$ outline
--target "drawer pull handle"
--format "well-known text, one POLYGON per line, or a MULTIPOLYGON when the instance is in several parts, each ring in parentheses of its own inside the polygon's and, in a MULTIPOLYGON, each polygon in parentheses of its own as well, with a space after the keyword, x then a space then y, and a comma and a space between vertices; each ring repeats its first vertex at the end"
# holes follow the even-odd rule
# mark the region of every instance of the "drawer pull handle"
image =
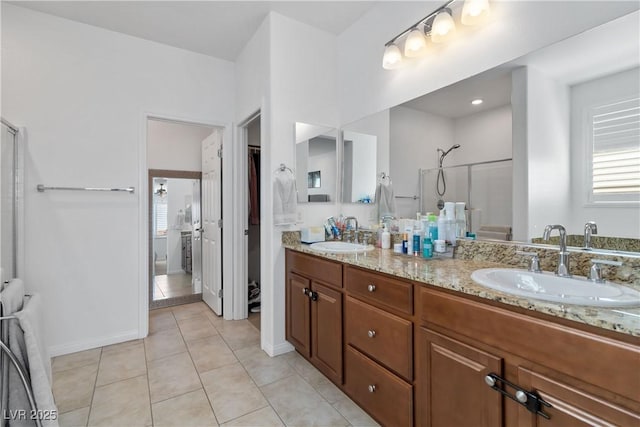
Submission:
POLYGON ((376 331, 374 330, 369 330, 368 333, 368 337, 370 338, 374 338, 376 335, 376 331))
POLYGON ((376 286, 373 284, 369 284, 367 288, 369 292, 374 292, 376 290, 376 286))
POLYGON ((368 390, 370 393, 374 393, 376 390, 376 386, 374 385, 370 385, 368 386, 368 390))

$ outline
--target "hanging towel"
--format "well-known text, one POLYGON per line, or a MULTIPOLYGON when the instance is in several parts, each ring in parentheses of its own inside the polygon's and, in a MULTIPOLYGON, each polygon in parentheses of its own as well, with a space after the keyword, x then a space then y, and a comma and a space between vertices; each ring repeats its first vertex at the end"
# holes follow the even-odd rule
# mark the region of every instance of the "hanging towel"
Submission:
POLYGON ((252 225, 259 225, 259 199, 258 178, 256 164, 253 154, 249 153, 249 158, 249 223, 252 225))
MULTIPOLYGON (((22 310, 13 314, 18 318, 19 326, 24 333, 24 341, 26 349, 26 359, 28 363, 30 378, 36 404, 40 413, 49 414, 58 413, 52 411, 57 411, 52 392, 51 369, 50 357, 44 344, 43 338, 42 321, 41 315, 42 311, 42 301, 40 295, 37 294, 30 297, 26 302, 22 310)), ((58 426, 58 422, 55 420, 42 419, 43 426, 58 426)))
POLYGON ((295 224, 297 211, 297 195, 295 178, 293 174, 288 168, 284 170, 276 170, 274 178, 273 193, 274 225, 286 225, 295 224))
POLYGON ((396 209, 395 198, 393 188, 391 183, 380 183, 377 187, 375 197, 375 202, 377 206, 378 218, 379 220, 385 215, 389 215, 396 216, 396 209))
POLYGON ((2 303, 4 309, 3 316, 8 316, 13 314, 18 311, 22 310, 25 291, 24 285, 21 279, 15 279, 11 280, 4 288, 0 294, 0 300, 2 303))

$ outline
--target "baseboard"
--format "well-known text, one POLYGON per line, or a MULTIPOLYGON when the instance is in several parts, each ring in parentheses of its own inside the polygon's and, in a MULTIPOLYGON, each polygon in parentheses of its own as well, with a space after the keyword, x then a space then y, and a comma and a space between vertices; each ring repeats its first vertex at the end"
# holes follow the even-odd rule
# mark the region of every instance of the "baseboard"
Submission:
POLYGON ((267 344, 263 345, 263 350, 271 357, 273 357, 290 352, 294 350, 294 347, 288 342, 286 341, 279 344, 272 346, 267 344))
POLYGON ((120 334, 102 337, 84 341, 79 341, 67 344, 52 346, 48 348, 49 354, 52 357, 73 353, 119 343, 142 338, 139 336, 139 332, 136 328, 136 330, 127 331, 120 334))

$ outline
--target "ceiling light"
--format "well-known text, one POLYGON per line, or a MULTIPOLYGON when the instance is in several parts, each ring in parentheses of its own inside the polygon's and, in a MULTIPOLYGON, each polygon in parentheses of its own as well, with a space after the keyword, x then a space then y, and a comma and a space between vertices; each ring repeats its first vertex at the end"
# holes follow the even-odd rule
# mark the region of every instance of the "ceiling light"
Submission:
POLYGON ((404 55, 407 57, 415 57, 422 56, 426 52, 427 46, 427 42, 423 32, 417 28, 414 28, 409 34, 405 42, 404 49, 404 55))
POLYGON ((383 68, 389 70, 397 68, 401 65, 402 59, 402 55, 397 45, 393 43, 386 46, 383 58, 383 68))
MULTIPOLYGON (((454 20, 452 11, 449 7, 455 0, 448 1, 386 43, 383 58, 383 68, 390 70, 401 67, 404 58, 412 58, 422 56, 428 49, 427 40, 430 36, 433 43, 443 43, 453 38, 456 32, 456 24, 454 20), (403 52, 399 47, 404 39, 403 52)), ((462 14, 463 18, 462 23, 466 25, 475 25, 481 22, 490 13, 489 0, 465 0, 462 14)))
POLYGON ((451 10, 449 9, 444 9, 438 13, 433 22, 431 33, 431 40, 435 43, 441 43, 445 42, 449 40, 455 35, 456 29, 455 23, 452 17, 451 10))
POLYGON ((477 98, 479 99, 475 99, 471 101, 471 104, 475 106, 475 105, 479 105, 483 103, 483 99, 477 98))
POLYGON ((465 0, 461 16, 461 23, 464 25, 474 26, 483 23, 490 14, 490 6, 488 0, 465 0))
POLYGON ((163 188, 164 183, 159 183, 160 187, 156 190, 155 194, 162 198, 163 198, 166 196, 167 192, 167 190, 163 188))

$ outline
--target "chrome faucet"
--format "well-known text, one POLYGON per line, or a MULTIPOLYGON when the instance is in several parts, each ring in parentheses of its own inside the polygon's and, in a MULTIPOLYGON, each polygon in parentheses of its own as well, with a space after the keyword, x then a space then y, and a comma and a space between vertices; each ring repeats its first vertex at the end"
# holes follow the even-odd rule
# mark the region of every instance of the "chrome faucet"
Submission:
POLYGON ((548 241, 552 230, 557 229, 560 235, 559 256, 558 265, 555 274, 560 277, 571 277, 569 270, 569 253, 566 247, 566 229, 561 225, 547 225, 544 230, 543 236, 543 240, 548 241))
POLYGON ((354 235, 354 237, 355 243, 359 243, 358 240, 358 223, 357 218, 353 216, 350 216, 345 218, 345 223, 344 221, 345 227, 348 227, 349 222, 351 221, 355 222, 354 235))
POLYGON ((591 238, 593 234, 598 234, 597 227, 596 223, 594 221, 590 221, 585 224, 584 233, 584 245, 583 249, 592 249, 591 246, 591 238))

